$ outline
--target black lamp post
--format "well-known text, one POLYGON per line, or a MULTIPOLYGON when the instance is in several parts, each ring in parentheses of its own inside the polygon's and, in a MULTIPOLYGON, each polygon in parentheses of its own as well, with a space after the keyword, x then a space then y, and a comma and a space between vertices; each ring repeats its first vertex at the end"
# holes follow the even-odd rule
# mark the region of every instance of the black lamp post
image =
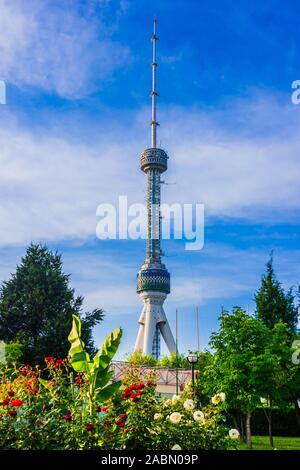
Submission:
POLYGON ((192 375, 192 386, 193 392, 195 395, 195 364, 198 362, 198 358, 197 354, 191 353, 187 356, 187 359, 191 365, 192 375))

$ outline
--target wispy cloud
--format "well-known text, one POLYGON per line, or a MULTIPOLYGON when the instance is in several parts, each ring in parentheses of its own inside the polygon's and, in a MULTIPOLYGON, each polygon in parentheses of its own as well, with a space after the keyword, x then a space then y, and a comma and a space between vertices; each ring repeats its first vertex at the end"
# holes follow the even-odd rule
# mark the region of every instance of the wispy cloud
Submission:
POLYGON ((72 2, 60 2, 29 0, 25 2, 21 0, 0 0, 0 28, 1 32, 0 43, 0 77, 8 82, 20 87, 29 86, 38 87, 43 90, 70 99, 79 98, 87 95, 101 86, 101 81, 105 80, 110 77, 114 71, 129 61, 130 55, 127 47, 113 40, 112 35, 112 26, 108 27, 101 16, 97 15, 92 11, 79 11, 79 4, 72 2))

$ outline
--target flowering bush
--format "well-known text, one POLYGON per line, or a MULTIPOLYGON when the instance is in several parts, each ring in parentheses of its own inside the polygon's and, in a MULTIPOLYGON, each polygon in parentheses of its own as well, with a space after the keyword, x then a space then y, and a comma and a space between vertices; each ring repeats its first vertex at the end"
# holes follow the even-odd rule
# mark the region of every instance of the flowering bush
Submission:
POLYGON ((180 396, 174 395, 172 399, 165 399, 155 392, 155 387, 152 383, 146 384, 140 383, 131 385, 124 390, 122 394, 111 399, 110 410, 107 416, 107 422, 113 431, 112 438, 105 444, 105 448, 128 449, 171 450, 181 449, 185 450, 214 449, 222 449, 235 448, 235 441, 239 436, 237 430, 230 430, 224 425, 221 404, 225 399, 224 394, 220 394, 221 398, 213 400, 214 403, 200 409, 196 405, 192 397, 192 392, 190 388, 186 388, 185 392, 180 396))
POLYGON ((0 389, 0 448, 5 449, 11 448, 24 449, 85 449, 98 448, 102 446, 106 430, 103 409, 106 400, 120 388, 120 382, 109 384, 112 374, 109 370, 110 362, 119 345, 122 331, 118 329, 110 334, 92 361, 85 351, 81 336, 81 326, 79 318, 74 315, 72 328, 69 338, 71 345, 69 360, 57 359, 53 357, 45 357, 45 369, 26 365, 19 368, 15 366, 12 370, 2 365, 0 389))
POLYGON ((226 396, 221 392, 213 397, 210 404, 200 409, 194 401, 191 388, 187 387, 181 396, 174 395, 172 399, 165 399, 155 392, 155 378, 150 374, 145 382, 136 379, 141 377, 138 370, 130 369, 124 378, 122 391, 118 382, 111 382, 112 373, 109 369, 111 359, 117 350, 121 336, 121 330, 117 329, 109 336, 93 359, 86 353, 81 337, 81 326, 78 317, 74 317, 72 330, 69 336, 71 347, 68 360, 45 357, 45 368, 26 366, 16 367, 2 366, 0 388, 0 449, 125 449, 173 450, 226 449, 234 446, 239 435, 237 430, 229 430, 223 425, 222 404, 226 396))
POLYGON ((186 450, 203 449, 226 449, 233 446, 239 436, 236 430, 229 430, 224 426, 220 403, 223 401, 214 398, 213 403, 200 409, 192 398, 189 388, 180 397, 176 396, 171 399, 165 399, 155 392, 154 382, 131 384, 101 404, 95 396, 91 415, 88 397, 89 383, 87 375, 82 372, 75 374, 68 362, 46 357, 44 369, 25 366, 11 370, 3 370, 0 388, 0 448, 39 449, 144 449, 161 450, 182 449, 186 450))
POLYGON ((89 385, 84 374, 75 376, 69 365, 53 358, 53 361, 47 361, 44 369, 37 368, 33 369, 28 366, 18 369, 2 371, 2 378, 0 388, 0 449, 14 448, 19 449, 86 449, 102 447, 103 429, 102 410, 99 414, 96 409, 101 408, 101 404, 95 400, 95 411, 91 417, 87 395, 89 385))

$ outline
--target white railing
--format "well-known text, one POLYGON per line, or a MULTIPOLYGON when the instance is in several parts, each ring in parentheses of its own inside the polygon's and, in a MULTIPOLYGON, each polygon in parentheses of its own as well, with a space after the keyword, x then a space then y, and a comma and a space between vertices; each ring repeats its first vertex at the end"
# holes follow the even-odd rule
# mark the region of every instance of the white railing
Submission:
POLYGON ((113 380, 119 380, 123 377, 124 369, 128 369, 129 367, 138 368, 143 376, 147 377, 147 376, 151 371, 155 372, 156 377, 158 386, 163 385, 176 386, 176 376, 178 373, 178 384, 181 390, 192 378, 192 373, 190 369, 185 369, 179 368, 176 375, 176 369, 172 368, 164 367, 157 367, 143 366, 137 365, 122 361, 113 361, 111 364, 111 368, 114 372, 113 380))

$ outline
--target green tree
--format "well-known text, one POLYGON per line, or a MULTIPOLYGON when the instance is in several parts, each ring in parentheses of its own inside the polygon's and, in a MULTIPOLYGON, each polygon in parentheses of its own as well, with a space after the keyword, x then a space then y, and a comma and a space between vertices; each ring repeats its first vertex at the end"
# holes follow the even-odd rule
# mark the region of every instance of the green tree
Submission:
POLYGON ((180 354, 176 355, 176 352, 174 352, 169 355, 162 356, 158 361, 157 365, 161 367, 176 368, 176 367, 186 369, 190 369, 190 365, 186 357, 182 354, 180 354))
POLYGON ((261 398, 263 404, 263 408, 268 424, 268 428, 270 441, 270 445, 274 448, 273 435, 272 415, 274 407, 284 410, 288 408, 292 401, 294 386, 294 381, 297 380, 296 374, 298 368, 292 363, 292 350, 291 345, 290 332, 286 324, 279 322, 270 330, 269 328, 265 341, 264 350, 255 359, 252 365, 252 370, 251 379, 261 398))
POLYGON ((27 363, 42 363, 45 356, 66 357, 69 346, 67 337, 72 325, 72 314, 76 313, 81 318, 82 324, 82 338, 89 353, 95 353, 92 332, 93 327, 103 319, 103 310, 97 309, 83 314, 82 309, 83 297, 75 295, 74 289, 69 286, 70 275, 63 273, 61 256, 56 252, 50 251, 46 246, 30 244, 16 271, 9 280, 3 283, 0 289, 0 339, 9 342, 17 342, 22 344, 22 360, 27 363))
POLYGON ((203 351, 194 351, 198 356, 198 361, 195 365, 195 389, 196 401, 202 406, 206 405, 210 403, 211 398, 208 394, 204 383, 203 376, 205 369, 210 366, 213 360, 213 353, 207 350, 203 351))
POLYGON ((156 360, 152 354, 148 355, 143 354, 143 352, 138 350, 124 356, 126 357, 125 358, 125 362, 126 362, 133 366, 143 366, 154 367, 158 364, 156 360))
POLYGON ((266 266, 267 268, 266 273, 262 275, 260 287, 255 294, 256 309, 257 317, 265 323, 268 328, 273 328, 276 323, 281 322, 286 323, 292 333, 295 333, 298 320, 297 309, 295 305, 295 297, 292 288, 285 292, 280 283, 276 277, 273 266, 273 257, 272 255, 266 266))
POLYGON ((260 392, 256 383, 256 358, 263 354, 269 331, 261 321, 248 315, 239 307, 234 307, 232 313, 224 312, 220 318, 220 327, 218 333, 213 333, 210 340, 210 345, 215 351, 212 359, 208 361, 202 375, 203 388, 205 393, 209 396, 223 391, 226 396, 224 407, 231 416, 242 437, 246 440, 248 447, 252 448, 251 431, 251 418, 254 411, 260 403, 260 392))

